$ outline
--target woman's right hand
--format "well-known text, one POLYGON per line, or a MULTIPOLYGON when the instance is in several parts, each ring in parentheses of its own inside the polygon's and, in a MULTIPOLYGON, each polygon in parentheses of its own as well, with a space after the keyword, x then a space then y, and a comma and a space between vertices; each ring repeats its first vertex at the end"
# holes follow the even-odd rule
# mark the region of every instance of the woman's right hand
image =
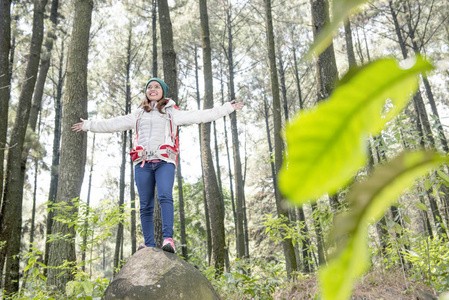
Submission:
POLYGON ((79 123, 73 124, 71 128, 72 128, 72 132, 73 131, 79 132, 82 131, 83 126, 84 122, 84 119, 80 118, 81 122, 79 123))

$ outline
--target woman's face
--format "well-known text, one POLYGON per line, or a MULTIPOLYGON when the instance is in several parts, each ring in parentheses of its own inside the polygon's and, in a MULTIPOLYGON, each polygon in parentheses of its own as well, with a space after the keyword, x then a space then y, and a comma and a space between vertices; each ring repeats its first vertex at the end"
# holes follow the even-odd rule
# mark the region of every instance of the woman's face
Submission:
POLYGON ((147 87, 146 94, 149 100, 152 101, 157 101, 163 98, 163 90, 160 84, 156 81, 151 81, 148 85, 147 87))

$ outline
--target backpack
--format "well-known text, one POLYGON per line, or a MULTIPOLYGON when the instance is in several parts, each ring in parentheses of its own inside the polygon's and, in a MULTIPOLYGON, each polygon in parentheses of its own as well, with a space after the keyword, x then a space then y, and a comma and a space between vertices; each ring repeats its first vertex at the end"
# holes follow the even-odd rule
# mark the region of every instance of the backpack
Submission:
MULTIPOLYGON (((179 139, 178 132, 179 134, 178 126, 174 125, 172 112, 167 111, 168 117, 170 124, 170 135, 172 142, 173 146, 167 144, 161 145, 155 154, 164 158, 169 158, 175 161, 175 165, 177 165, 177 161, 179 154, 179 139)), ((144 148, 143 146, 137 145, 138 135, 138 124, 144 111, 142 110, 139 114, 136 123, 136 135, 133 141, 133 147, 130 152, 130 155, 133 162, 137 161, 138 162, 142 161, 141 167, 143 167, 146 161, 146 157, 148 156, 148 152, 144 148)), ((175 104, 174 108, 180 110, 175 104)))

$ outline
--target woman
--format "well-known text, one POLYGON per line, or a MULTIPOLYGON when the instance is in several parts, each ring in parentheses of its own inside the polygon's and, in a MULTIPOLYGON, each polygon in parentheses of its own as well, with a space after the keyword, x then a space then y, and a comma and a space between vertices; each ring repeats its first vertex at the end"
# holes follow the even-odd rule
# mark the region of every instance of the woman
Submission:
POLYGON ((78 132, 82 131, 103 132, 115 132, 128 130, 136 128, 136 137, 134 141, 134 149, 138 150, 131 154, 134 160, 135 178, 140 200, 140 213, 142 230, 145 242, 139 246, 139 250, 145 247, 155 247, 153 218, 154 206, 154 197, 155 187, 157 187, 157 193, 161 208, 163 240, 162 250, 175 253, 175 246, 173 240, 173 224, 174 214, 172 190, 174 182, 175 168, 178 153, 177 142, 177 126, 210 122, 218 119, 242 108, 243 102, 237 103, 233 100, 221 106, 206 110, 190 111, 182 111, 177 108, 173 100, 164 97, 169 91, 168 85, 159 78, 151 78, 147 83, 145 89, 145 97, 137 111, 127 115, 106 120, 92 121, 80 119, 82 121, 73 125, 72 130, 78 132))

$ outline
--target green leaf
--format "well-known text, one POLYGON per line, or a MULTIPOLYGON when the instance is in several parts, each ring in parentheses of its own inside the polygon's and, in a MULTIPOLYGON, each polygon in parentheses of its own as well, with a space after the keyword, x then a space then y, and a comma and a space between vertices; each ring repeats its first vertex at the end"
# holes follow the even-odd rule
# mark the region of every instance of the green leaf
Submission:
POLYGON ((423 203, 416 201, 418 202, 414 202, 414 204, 417 208, 422 210, 426 212, 427 212, 427 206, 423 203))
POLYGON ((432 188, 432 181, 430 180, 425 180, 423 184, 423 185, 427 192, 428 191, 432 188))
POLYGON ((330 236, 330 246, 337 242, 337 249, 327 265, 320 273, 320 277, 323 299, 349 299, 354 281, 363 273, 368 264, 368 247, 367 228, 369 223, 375 222, 383 216, 385 212, 402 192, 413 183, 416 178, 425 174, 432 168, 436 168, 443 163, 447 163, 448 159, 433 152, 414 152, 401 154, 390 162, 375 169, 369 179, 355 184, 352 190, 348 195, 348 201, 350 205, 350 211, 336 217, 330 236))
POLYGON ((437 170, 437 172, 439 176, 444 182, 444 184, 448 186, 449 184, 449 176, 445 173, 440 170, 437 170))
POLYGON ((301 204, 327 193, 332 194, 349 182, 356 171, 365 164, 367 153, 366 140, 369 134, 375 135, 379 133, 385 124, 402 110, 411 94, 416 90, 418 82, 418 73, 432 69, 430 64, 421 58, 417 58, 416 62, 412 67, 405 69, 400 68, 395 60, 391 59, 378 60, 362 68, 338 87, 327 101, 322 101, 313 109, 301 112, 288 126, 286 130, 287 149, 288 153, 284 160, 284 164, 279 177, 279 184, 282 192, 292 201, 301 204), (386 106, 386 99, 390 99, 388 112, 380 113, 386 106))
POLYGON ((404 220, 406 223, 411 224, 411 220, 409 216, 407 215, 403 215, 404 220))
POLYGON ((324 27, 318 35, 305 57, 306 61, 310 59, 312 55, 318 56, 320 54, 331 44, 333 37, 345 19, 347 19, 351 14, 355 13, 360 5, 366 2, 366 0, 333 0, 331 9, 332 21, 324 26, 324 27))

